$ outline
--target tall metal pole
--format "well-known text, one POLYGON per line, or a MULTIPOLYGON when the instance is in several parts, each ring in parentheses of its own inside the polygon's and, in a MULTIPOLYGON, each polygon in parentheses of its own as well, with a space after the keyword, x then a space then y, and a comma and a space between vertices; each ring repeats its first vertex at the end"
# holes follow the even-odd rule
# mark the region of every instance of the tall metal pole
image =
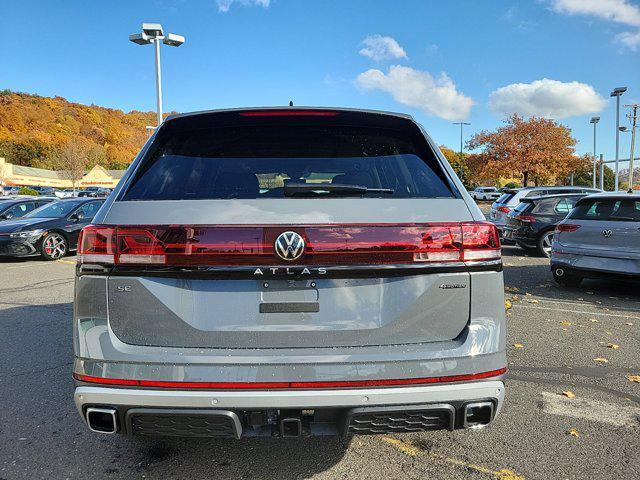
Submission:
POLYGON ((161 42, 161 38, 155 38, 153 41, 155 49, 155 57, 156 79, 157 110, 157 121, 158 127, 162 122, 163 118, 162 107, 162 96, 161 73, 160 48, 161 42))
POLYGON ((630 105, 631 109, 630 118, 632 122, 631 148, 630 156, 629 171, 629 194, 633 191, 634 182, 633 178, 634 174, 634 154, 635 138, 637 119, 637 110, 640 104, 633 104, 635 105, 630 105))
POLYGON ((619 191, 619 139, 620 127, 619 122, 620 100, 620 96, 627 91, 627 87, 615 87, 609 96, 616 97, 616 137, 615 160, 615 191, 619 191))
MULTIPOLYGON (((453 124, 458 125, 460 125, 460 149, 459 156, 460 160, 461 176, 462 178, 464 176, 463 159, 463 126, 466 125, 470 125, 470 123, 466 122, 456 122, 453 124)), ((464 182, 464 178, 459 179, 464 182)))
POLYGON ((600 153, 600 190, 604 191, 604 176, 605 172, 604 155, 600 153))
POLYGON ((593 187, 595 190, 596 186, 596 180, 597 182, 596 175, 596 161, 597 163, 596 156, 596 130, 597 122, 594 121, 593 124, 593 187))
POLYGON ((616 193, 619 189, 619 128, 619 121, 620 99, 620 95, 616 95, 616 132, 615 155, 615 177, 614 190, 616 193))

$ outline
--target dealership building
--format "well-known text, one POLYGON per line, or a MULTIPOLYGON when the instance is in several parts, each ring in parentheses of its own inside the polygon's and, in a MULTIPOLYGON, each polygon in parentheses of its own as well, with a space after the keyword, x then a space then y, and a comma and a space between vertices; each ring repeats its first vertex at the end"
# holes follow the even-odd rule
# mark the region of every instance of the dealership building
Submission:
MULTIPOLYGON (((56 171, 38 168, 16 165, 6 162, 4 158, 0 157, 0 185, 7 186, 47 186, 57 188, 73 188, 73 183, 68 174, 63 171, 56 171)), ((96 165, 85 173, 82 178, 76 182, 76 188, 85 188, 91 186, 96 186, 108 188, 114 188, 123 176, 126 170, 108 170, 99 165, 96 165)))

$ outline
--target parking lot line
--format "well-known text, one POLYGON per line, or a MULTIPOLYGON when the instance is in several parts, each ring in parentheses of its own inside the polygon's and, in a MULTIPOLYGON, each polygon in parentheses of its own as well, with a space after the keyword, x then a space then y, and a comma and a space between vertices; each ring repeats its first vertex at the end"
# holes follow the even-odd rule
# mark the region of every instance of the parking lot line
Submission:
POLYGON ((392 437, 385 436, 380 439, 393 446, 406 455, 413 457, 417 456, 422 453, 432 458, 452 465, 461 467, 491 476, 501 480, 524 480, 524 477, 517 474, 509 469, 493 470, 489 468, 467 462, 433 452, 424 451, 406 442, 392 437))
POLYGON ((590 399, 580 398, 569 398, 558 394, 547 392, 542 392, 543 404, 543 412, 548 414, 564 416, 582 419, 594 422, 604 423, 619 427, 624 427, 631 428, 638 425, 638 416, 640 416, 640 408, 618 405, 590 399))
MULTIPOLYGON (((590 303, 586 302, 580 302, 565 300, 554 300, 533 296, 528 298, 534 298, 539 301, 543 303, 556 303, 573 305, 588 306, 592 306, 595 308, 611 308, 609 306, 598 304, 594 305, 590 303)), ((640 309, 630 308, 623 308, 610 306, 619 311, 640 312, 640 309)))
POLYGON ((640 316, 625 315, 621 314, 609 313, 605 313, 589 311, 580 310, 564 309, 545 307, 524 304, 518 303, 513 303, 512 308, 525 308, 558 312, 573 313, 577 314, 592 315, 610 317, 614 317, 631 319, 640 320, 640 316))

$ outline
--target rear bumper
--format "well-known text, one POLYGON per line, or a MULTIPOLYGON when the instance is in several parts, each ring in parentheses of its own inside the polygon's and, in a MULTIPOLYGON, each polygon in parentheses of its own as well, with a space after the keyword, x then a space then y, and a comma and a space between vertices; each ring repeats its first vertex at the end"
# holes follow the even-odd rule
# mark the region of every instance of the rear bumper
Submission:
POLYGON ((603 276, 613 276, 640 277, 640 259, 602 256, 578 254, 555 249, 552 251, 551 262, 552 268, 555 266, 563 266, 566 270, 571 271, 586 277, 603 276))
POLYGON ((483 426, 493 421, 500 411, 504 400, 505 390, 501 376, 487 381, 442 385, 375 388, 305 390, 199 391, 102 387, 79 385, 75 390, 74 399, 80 415, 86 420, 87 407, 114 409, 118 433, 158 435, 199 436, 225 436, 234 437, 263 435, 270 436, 282 432, 281 420, 298 419, 304 427, 299 430, 300 434, 313 435, 356 433, 385 433, 447 429, 483 426), (220 433, 216 430, 203 435, 202 421, 194 421, 194 417, 201 419, 207 415, 228 418, 230 427, 220 433), (467 423, 469 406, 477 403, 491 404, 491 413, 480 426, 467 423), (251 413, 263 415, 271 421, 259 426, 251 425, 251 413), (166 425, 175 425, 175 430, 167 431, 166 425))

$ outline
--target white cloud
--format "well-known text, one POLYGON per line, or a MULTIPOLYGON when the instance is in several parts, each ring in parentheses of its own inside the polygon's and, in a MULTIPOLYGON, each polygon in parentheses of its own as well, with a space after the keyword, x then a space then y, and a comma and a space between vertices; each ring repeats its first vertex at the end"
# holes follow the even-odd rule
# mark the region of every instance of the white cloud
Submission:
POLYGON ((466 119, 475 102, 469 97, 458 91, 453 81, 443 72, 435 79, 430 73, 399 65, 390 66, 387 74, 377 69, 371 69, 362 73, 357 77, 356 82, 359 87, 369 90, 380 90, 388 93, 398 102, 404 105, 417 108, 429 114, 437 116, 449 121, 466 119))
POLYGON ((640 8, 626 0, 552 0, 552 8, 559 13, 590 15, 596 16, 603 19, 612 21, 626 25, 640 27, 640 8))
POLYGON ((552 9, 559 13, 574 15, 589 15, 631 27, 635 27, 639 29, 631 32, 624 32, 616 36, 617 41, 634 50, 640 46, 640 6, 632 3, 628 0, 550 0, 552 9))
POLYGON ((217 5, 219 11, 225 13, 229 11, 231 7, 234 3, 245 6, 260 6, 267 9, 270 5, 270 0, 216 0, 217 5))
POLYGON ((607 101, 596 92, 592 86, 574 81, 565 83, 544 78, 530 83, 514 83, 498 89, 491 93, 489 97, 489 108, 497 113, 506 114, 518 113, 524 116, 538 116, 557 119, 597 112, 603 109, 607 101))
POLYGON ((377 61, 392 59, 406 58, 407 56, 405 51, 394 38, 377 34, 368 36, 361 42, 364 47, 358 52, 362 55, 377 61))
POLYGON ((630 49, 636 51, 640 46, 640 30, 634 32, 624 32, 616 36, 616 40, 624 45, 630 49))

